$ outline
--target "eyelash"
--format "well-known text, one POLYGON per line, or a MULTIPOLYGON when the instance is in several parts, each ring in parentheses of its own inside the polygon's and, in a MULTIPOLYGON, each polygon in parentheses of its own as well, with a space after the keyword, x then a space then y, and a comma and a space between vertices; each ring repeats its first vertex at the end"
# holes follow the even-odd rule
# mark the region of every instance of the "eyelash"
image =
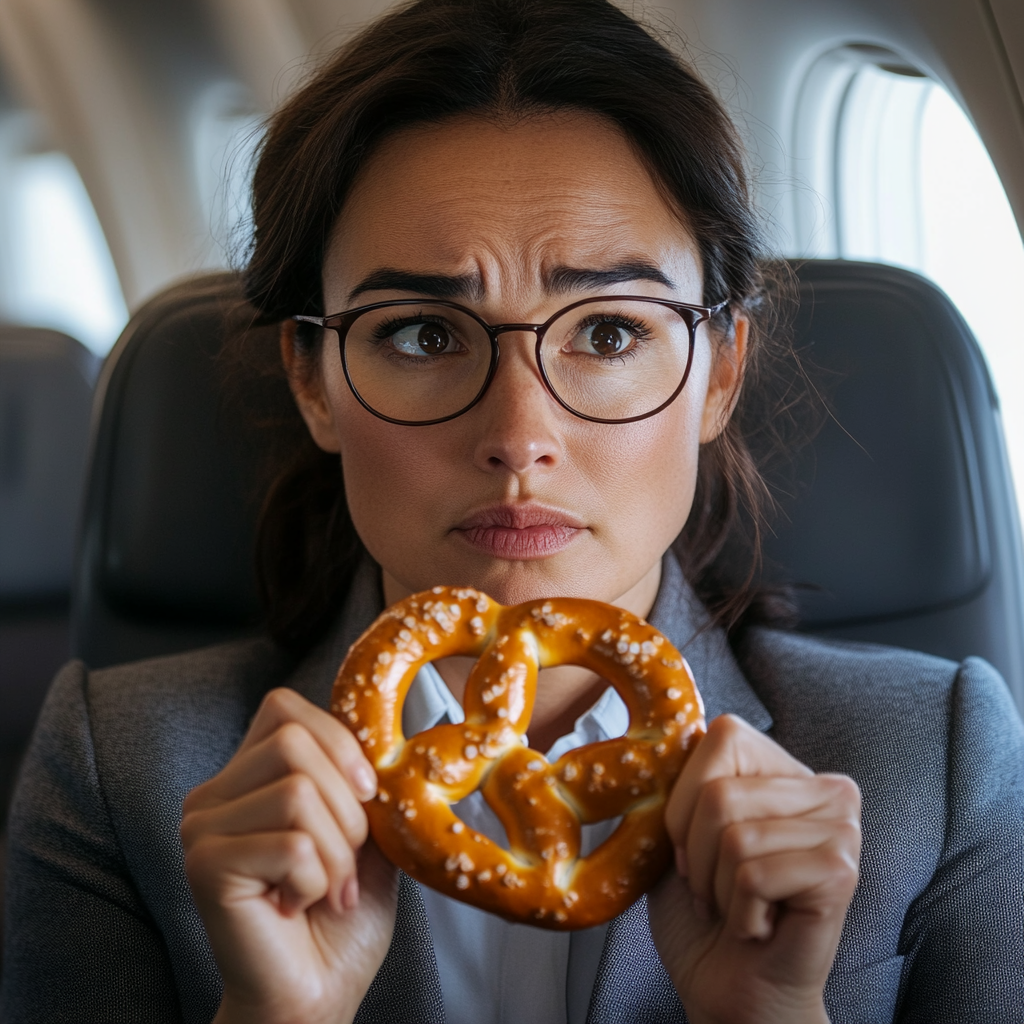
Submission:
POLYGON ((635 359, 638 355, 638 350, 648 342, 651 336, 650 330, 643 324, 630 317, 621 315, 609 316, 596 314, 587 318, 578 326, 577 330, 582 331, 601 323, 607 323, 628 330, 636 342, 627 351, 610 356, 602 357, 604 362, 609 362, 617 360, 635 359))
POLYGON ((601 323, 608 323, 627 330, 639 340, 647 340, 650 336, 650 331, 644 324, 630 317, 621 314, 609 315, 594 314, 584 319, 578 329, 583 330, 601 323))
POLYGON ((437 316, 411 315, 404 317, 395 317, 380 324, 373 330, 373 336, 380 342, 386 341, 402 328, 416 324, 433 323, 444 327, 448 330, 454 332, 454 326, 437 316))

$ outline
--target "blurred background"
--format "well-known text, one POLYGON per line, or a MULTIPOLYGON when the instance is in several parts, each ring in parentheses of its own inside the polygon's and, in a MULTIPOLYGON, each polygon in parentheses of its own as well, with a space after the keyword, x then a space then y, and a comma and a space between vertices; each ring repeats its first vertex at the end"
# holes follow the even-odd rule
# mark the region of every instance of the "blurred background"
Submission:
MULTIPOLYGON (((102 358, 135 308, 149 296, 184 275, 244 261, 247 233, 247 185, 264 118, 332 48, 389 5, 382 0, 0 0, 0 315, 5 321, 66 331, 102 358)), ((1017 0, 916 2, 912 0, 677 0, 671 3, 624 5, 665 35, 681 37, 693 62, 718 88, 746 133, 762 203, 777 249, 785 255, 883 260, 921 271, 948 291, 979 335, 1003 390, 1024 376, 1016 319, 994 296, 1020 295, 1024 257, 1006 189, 1024 211, 1020 79, 1002 80, 1024 64, 1024 7, 1017 0)))

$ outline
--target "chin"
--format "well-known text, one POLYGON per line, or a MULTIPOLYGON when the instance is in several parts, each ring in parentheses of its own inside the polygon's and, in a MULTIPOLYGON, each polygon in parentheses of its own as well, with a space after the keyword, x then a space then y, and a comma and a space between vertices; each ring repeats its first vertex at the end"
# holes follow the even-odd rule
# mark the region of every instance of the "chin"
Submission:
POLYGON ((566 552, 546 559, 516 560, 492 558, 473 560, 475 564, 453 567, 452 579, 441 582, 473 587, 484 592, 494 600, 504 605, 513 605, 554 597, 581 597, 613 603, 619 595, 629 589, 629 584, 619 587, 617 577, 607 560, 596 554, 585 557, 582 552, 578 554, 566 552), (603 571, 594 571, 600 566, 603 571))

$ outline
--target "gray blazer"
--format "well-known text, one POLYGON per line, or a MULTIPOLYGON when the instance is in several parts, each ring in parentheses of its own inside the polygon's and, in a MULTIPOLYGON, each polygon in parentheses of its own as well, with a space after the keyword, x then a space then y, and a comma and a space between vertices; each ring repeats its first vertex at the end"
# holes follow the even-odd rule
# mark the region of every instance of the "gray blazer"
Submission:
MULTIPOLYGON (((1024 732, 1001 678, 984 661, 969 659, 959 666, 932 657, 880 647, 820 641, 768 630, 751 630, 740 653, 745 676, 718 630, 696 631, 704 617, 673 558, 667 556, 662 588, 650 619, 687 655, 706 701, 708 716, 736 712, 816 771, 849 773, 863 789, 863 870, 825 994, 832 1022, 1009 1022, 1024 1019, 1024 732)), ((0 1012, 3 1021, 210 1021, 218 1006, 222 984, 184 875, 178 830, 184 794, 220 770, 232 755, 265 692, 285 683, 325 707, 336 668, 349 645, 383 607, 376 570, 367 564, 357 577, 334 631, 298 665, 265 639, 242 642, 90 673, 80 662, 66 665, 52 686, 21 777, 10 821, 5 969, 0 1012)), ((652 944, 643 899, 610 926, 589 1010, 588 1022, 680 1022, 686 1016, 652 944)), ((444 1010, 426 915, 417 886, 403 875, 393 944, 357 1016, 360 1022, 443 1022, 444 1010)))

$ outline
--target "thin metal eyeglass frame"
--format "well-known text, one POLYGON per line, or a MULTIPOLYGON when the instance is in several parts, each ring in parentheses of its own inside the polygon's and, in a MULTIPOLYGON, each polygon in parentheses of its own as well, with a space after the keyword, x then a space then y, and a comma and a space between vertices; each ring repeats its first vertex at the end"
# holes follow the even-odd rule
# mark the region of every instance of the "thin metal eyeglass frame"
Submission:
POLYGON ((545 388, 558 404, 572 415, 591 422, 614 424, 635 422, 658 414, 674 402, 686 384, 692 365, 697 327, 714 316, 728 305, 729 299, 710 307, 645 296, 625 295, 609 295, 581 299, 559 310, 542 324, 518 323, 490 325, 471 309, 448 300, 416 299, 394 300, 369 304, 324 317, 297 315, 290 317, 294 321, 313 324, 321 328, 335 331, 339 340, 339 352, 346 381, 352 393, 364 408, 378 418, 397 425, 426 426, 449 421, 467 412, 483 399, 495 375, 500 355, 499 336, 504 333, 531 332, 536 336, 535 357, 545 388), (591 416, 573 409, 558 393, 549 380, 541 354, 541 347, 546 332, 555 321, 575 308, 592 303, 611 301, 641 301, 664 306, 676 312, 688 327, 689 348, 686 366, 682 378, 670 397, 652 411, 636 416, 613 419, 591 416), (427 305, 454 309, 469 316, 485 330, 491 343, 491 359, 486 378, 474 398, 460 410, 446 416, 428 420, 403 420, 388 416, 373 408, 362 396, 351 379, 345 352, 346 339, 352 324, 364 313, 391 306, 427 305))

